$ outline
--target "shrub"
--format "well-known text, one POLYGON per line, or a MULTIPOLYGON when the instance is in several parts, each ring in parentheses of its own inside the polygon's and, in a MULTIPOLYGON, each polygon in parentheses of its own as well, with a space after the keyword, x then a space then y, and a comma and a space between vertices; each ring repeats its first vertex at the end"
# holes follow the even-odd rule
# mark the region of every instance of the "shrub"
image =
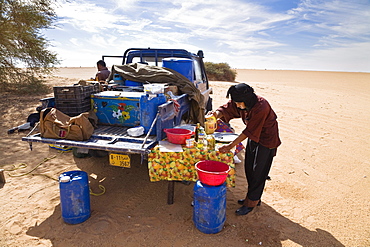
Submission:
POLYGON ((205 69, 209 80, 218 81, 230 81, 234 82, 236 77, 237 72, 236 71, 231 69, 229 65, 226 63, 219 63, 205 62, 205 69))

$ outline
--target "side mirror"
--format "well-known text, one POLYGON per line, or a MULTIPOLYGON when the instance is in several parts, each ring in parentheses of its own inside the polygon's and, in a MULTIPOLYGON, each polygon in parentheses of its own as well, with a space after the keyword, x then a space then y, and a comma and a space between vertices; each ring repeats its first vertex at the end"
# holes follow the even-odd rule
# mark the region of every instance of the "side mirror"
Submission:
POLYGON ((199 50, 197 54, 200 58, 204 58, 204 55, 202 50, 199 50))

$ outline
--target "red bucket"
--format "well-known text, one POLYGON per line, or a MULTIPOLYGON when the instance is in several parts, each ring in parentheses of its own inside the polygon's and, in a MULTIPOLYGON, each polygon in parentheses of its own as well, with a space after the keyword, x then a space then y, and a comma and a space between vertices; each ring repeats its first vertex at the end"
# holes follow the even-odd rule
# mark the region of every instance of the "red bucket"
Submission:
POLYGON ((187 139, 191 138, 191 137, 194 133, 193 131, 186 129, 177 128, 174 128, 170 129, 164 129, 164 131, 166 134, 169 142, 175 144, 185 144, 187 139))
POLYGON ((203 160, 205 161, 200 161, 196 163, 195 167, 197 171, 198 177, 201 182, 205 184, 213 186, 217 186, 223 184, 226 180, 228 173, 230 169, 229 165, 226 164, 221 162, 208 160, 203 160))

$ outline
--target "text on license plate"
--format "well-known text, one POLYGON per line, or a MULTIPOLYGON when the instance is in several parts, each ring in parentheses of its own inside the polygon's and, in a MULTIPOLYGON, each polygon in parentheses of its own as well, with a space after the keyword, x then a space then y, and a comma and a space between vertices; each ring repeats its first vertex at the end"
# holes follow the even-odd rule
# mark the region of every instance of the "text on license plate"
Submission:
POLYGON ((128 168, 130 168, 130 157, 129 155, 119 154, 115 154, 111 153, 109 156, 109 159, 110 165, 115 166, 123 167, 128 168))

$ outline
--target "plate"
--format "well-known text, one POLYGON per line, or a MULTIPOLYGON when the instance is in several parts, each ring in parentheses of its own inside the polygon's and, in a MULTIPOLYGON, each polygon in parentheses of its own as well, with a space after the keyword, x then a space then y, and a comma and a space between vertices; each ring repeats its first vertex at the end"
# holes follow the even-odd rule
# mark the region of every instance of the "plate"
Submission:
POLYGON ((219 142, 231 142, 235 140, 239 135, 234 133, 226 132, 215 132, 214 135, 216 141, 219 142))
POLYGON ((128 168, 130 168, 130 156, 128 155, 120 154, 116 154, 112 153, 109 155, 109 159, 110 165, 115 166, 123 167, 128 168))

